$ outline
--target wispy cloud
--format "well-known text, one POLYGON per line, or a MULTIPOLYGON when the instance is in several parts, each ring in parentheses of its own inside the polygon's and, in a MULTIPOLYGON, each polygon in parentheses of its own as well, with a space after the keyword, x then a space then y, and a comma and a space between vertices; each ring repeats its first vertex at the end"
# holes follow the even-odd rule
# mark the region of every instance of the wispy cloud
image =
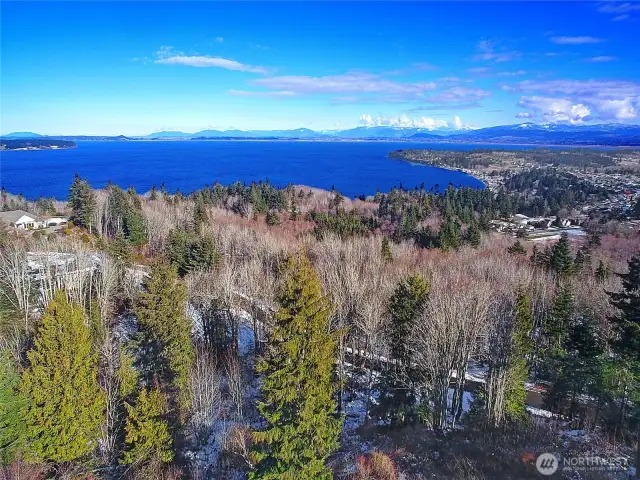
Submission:
POLYGON ((554 36, 549 39, 554 43, 564 45, 570 45, 593 44, 600 43, 604 40, 596 37, 588 36, 554 36))
POLYGON ((344 74, 315 77, 298 75, 278 76, 253 80, 251 84, 278 91, 289 91, 298 94, 341 94, 348 93, 384 95, 387 101, 394 101, 415 100, 423 97, 426 92, 436 89, 436 84, 432 82, 416 82, 412 83, 393 81, 374 74, 359 72, 350 72, 344 74))
POLYGON ((535 118, 535 114, 528 112, 518 112, 515 116, 515 118, 522 119, 528 119, 535 118))
POLYGON ((519 70, 515 71, 508 71, 500 72, 495 75, 499 76, 508 77, 522 76, 527 74, 528 72, 524 70, 519 70))
POLYGON ((215 41, 218 43, 222 43, 224 42, 224 38, 219 36, 220 37, 216 37, 215 41))
POLYGON ((432 64, 424 62, 419 62, 413 64, 414 67, 419 70, 428 71, 438 70, 440 68, 432 64))
POLYGON ((621 3, 612 1, 606 1, 599 6, 598 11, 605 13, 618 14, 622 14, 629 13, 635 11, 640 11, 640 4, 638 3, 625 2, 621 3))
POLYGON ((443 110, 452 111, 472 109, 478 108, 483 106, 477 102, 472 102, 470 103, 445 104, 437 105, 423 105, 412 108, 407 110, 407 112, 412 113, 443 110))
POLYGON ((478 88, 469 88, 467 87, 457 86, 429 96, 426 98, 429 102, 438 104, 441 103, 463 103, 476 102, 491 95, 490 91, 478 88))
POLYGON ((296 93, 291 91, 256 91, 236 90, 232 89, 228 90, 228 94, 235 96, 246 97, 271 97, 275 98, 292 97, 296 95, 296 93))
POLYGON ((596 56, 589 58, 588 61, 598 63, 601 62, 609 62, 617 60, 617 58, 613 56, 596 56))
POLYGON ((635 97, 640 95, 640 84, 631 81, 617 80, 551 80, 541 81, 525 80, 512 85, 504 85, 503 89, 507 91, 524 92, 542 92, 546 94, 559 94, 570 95, 593 96, 612 99, 629 96, 635 97))
POLYGON ((174 65, 182 65, 196 67, 216 67, 236 71, 256 73, 266 74, 270 71, 265 67, 248 65, 232 60, 220 57, 200 56, 175 56, 166 58, 158 59, 154 63, 174 65))
POLYGON ((187 55, 169 46, 162 46, 156 53, 157 58, 154 63, 172 65, 180 65, 205 68, 208 67, 216 67, 236 71, 265 74, 272 70, 262 66, 255 66, 241 63, 237 61, 216 56, 217 57, 202 55, 187 55))
POLYGON ((598 11, 611 15, 611 21, 618 22, 628 20, 632 18, 632 13, 636 12, 640 12, 640 3, 634 2, 626 2, 606 1, 599 4, 598 11))
POLYGON ((481 40, 476 47, 479 53, 475 54, 473 57, 473 61, 485 61, 498 63, 511 61, 521 56, 520 52, 514 50, 510 50, 503 47, 499 47, 498 43, 487 40, 481 40))
POLYGON ((474 67, 476 68, 471 68, 467 69, 467 72, 474 74, 482 74, 487 73, 491 71, 491 68, 487 67, 474 67))

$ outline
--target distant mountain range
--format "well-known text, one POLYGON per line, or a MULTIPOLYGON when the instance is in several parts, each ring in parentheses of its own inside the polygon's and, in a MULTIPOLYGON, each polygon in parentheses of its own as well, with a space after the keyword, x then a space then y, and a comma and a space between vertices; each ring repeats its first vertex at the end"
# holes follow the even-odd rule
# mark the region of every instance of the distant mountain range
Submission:
MULTIPOLYGON (((53 136, 48 138, 68 140, 118 140, 122 141, 141 140, 173 140, 186 139, 193 140, 216 139, 259 139, 342 140, 380 140, 411 141, 429 143, 513 144, 608 146, 631 146, 640 147, 640 125, 612 124, 588 125, 568 125, 523 123, 523 124, 499 126, 470 130, 430 130, 422 128, 410 128, 385 126, 363 127, 337 131, 316 131, 305 128, 290 130, 252 130, 248 131, 234 130, 205 130, 194 133, 188 133, 177 131, 163 131, 144 136, 53 136)), ((44 136, 31 132, 15 132, 2 138, 33 138, 44 136)))
POLYGON ((43 135, 31 132, 14 132, 9 134, 2 136, 2 138, 11 139, 17 139, 38 138, 43 137, 43 135))

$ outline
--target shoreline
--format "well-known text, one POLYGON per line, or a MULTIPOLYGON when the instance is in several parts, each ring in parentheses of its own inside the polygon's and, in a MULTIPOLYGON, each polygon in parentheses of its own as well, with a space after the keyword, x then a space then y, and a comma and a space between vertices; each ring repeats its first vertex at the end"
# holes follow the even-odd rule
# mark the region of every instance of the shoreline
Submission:
POLYGON ((73 146, 65 147, 52 146, 44 147, 33 147, 11 148, 12 149, 4 148, 0 148, 0 151, 4 152, 19 151, 34 151, 57 150, 67 150, 77 148, 77 144, 73 146))
POLYGON ((457 168, 439 164, 424 162, 417 161, 405 158, 396 158, 389 156, 386 157, 390 160, 396 160, 405 162, 419 166, 425 166, 437 168, 444 170, 461 172, 472 177, 482 183, 487 190, 493 191, 490 184, 487 180, 488 175, 481 172, 469 169, 461 168, 457 168))

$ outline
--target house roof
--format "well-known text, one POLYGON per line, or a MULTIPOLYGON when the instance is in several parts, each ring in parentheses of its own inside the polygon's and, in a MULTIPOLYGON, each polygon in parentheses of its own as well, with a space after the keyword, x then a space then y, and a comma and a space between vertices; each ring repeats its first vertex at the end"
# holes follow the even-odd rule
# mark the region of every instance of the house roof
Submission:
POLYGON ((20 219, 21 217, 26 216, 31 218, 37 221, 37 216, 22 210, 14 210, 12 211, 6 211, 0 212, 0 219, 8 223, 14 223, 20 219))

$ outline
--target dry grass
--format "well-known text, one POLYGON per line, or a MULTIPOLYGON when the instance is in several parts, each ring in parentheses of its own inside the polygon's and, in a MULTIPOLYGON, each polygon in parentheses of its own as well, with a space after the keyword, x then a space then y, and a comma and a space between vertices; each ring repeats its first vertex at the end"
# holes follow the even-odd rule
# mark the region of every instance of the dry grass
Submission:
POLYGON ((390 456, 381 452, 375 451, 367 455, 359 457, 356 461, 356 472, 353 476, 353 480, 398 480, 398 475, 394 463, 390 456))

